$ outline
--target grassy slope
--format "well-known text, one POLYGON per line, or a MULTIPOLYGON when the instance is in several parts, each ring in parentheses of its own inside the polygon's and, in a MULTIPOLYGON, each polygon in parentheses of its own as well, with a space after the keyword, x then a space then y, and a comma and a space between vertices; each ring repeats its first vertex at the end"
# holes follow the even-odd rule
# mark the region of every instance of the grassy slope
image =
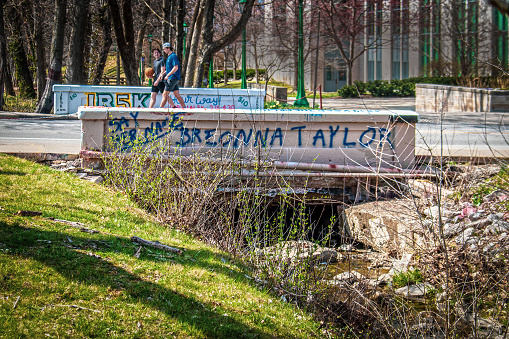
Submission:
POLYGON ((128 338, 139 337, 220 338, 247 337, 304 337, 317 336, 318 326, 309 316, 292 305, 282 303, 259 288, 247 277, 248 271, 232 258, 181 233, 158 225, 121 194, 79 179, 71 174, 61 173, 44 166, 0 154, 0 337, 117 337, 128 338), (132 255, 138 248, 128 239, 133 235, 188 250, 182 255, 172 255, 154 250, 143 250, 138 260, 132 255), (84 233, 65 224, 46 219, 50 217, 81 222, 101 232, 94 234, 84 233), (42 217, 23 217, 16 215, 18 210, 42 211, 42 217))

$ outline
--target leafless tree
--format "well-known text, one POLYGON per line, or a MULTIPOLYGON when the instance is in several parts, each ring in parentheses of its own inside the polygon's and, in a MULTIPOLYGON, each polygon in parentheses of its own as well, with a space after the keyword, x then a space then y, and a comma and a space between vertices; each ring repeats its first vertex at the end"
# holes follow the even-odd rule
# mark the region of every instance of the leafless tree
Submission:
MULTIPOLYGON (((234 27, 223 36, 215 40, 214 39, 214 28, 213 24, 214 18, 215 0, 203 0, 205 3, 203 7, 204 19, 203 29, 201 31, 202 46, 196 62, 196 67, 194 75, 193 87, 200 87, 203 77, 205 64, 209 62, 213 54, 215 54, 226 46, 234 42, 240 35, 246 26, 248 21, 251 16, 254 0, 247 0, 241 15, 234 27)), ((188 71, 187 76, 190 75, 188 71)))
POLYGON ((112 44, 111 25, 111 17, 109 9, 106 0, 100 0, 97 9, 97 15, 99 29, 102 42, 100 47, 96 65, 94 69, 93 75, 91 83, 94 85, 99 85, 103 74, 110 48, 112 44))
POLYGON ((72 21, 71 27, 71 37, 70 39, 73 43, 70 53, 69 64, 67 65, 66 76, 66 82, 70 84, 87 84, 87 79, 85 69, 85 50, 87 41, 86 36, 89 20, 89 12, 90 0, 73 0, 74 4, 74 15, 69 16, 72 21))
POLYGON ((133 21, 132 2, 131 0, 121 0, 120 4, 115 0, 108 0, 108 2, 112 18, 117 44, 121 57, 126 80, 128 85, 135 86, 140 85, 140 80, 137 75, 138 65, 135 55, 135 37, 133 21))
POLYGON ((38 113, 50 113, 53 106, 53 85, 60 82, 62 71, 62 62, 64 42, 67 0, 55 0, 55 13, 54 24, 51 47, 51 60, 45 90, 42 97, 37 106, 36 111, 38 113))

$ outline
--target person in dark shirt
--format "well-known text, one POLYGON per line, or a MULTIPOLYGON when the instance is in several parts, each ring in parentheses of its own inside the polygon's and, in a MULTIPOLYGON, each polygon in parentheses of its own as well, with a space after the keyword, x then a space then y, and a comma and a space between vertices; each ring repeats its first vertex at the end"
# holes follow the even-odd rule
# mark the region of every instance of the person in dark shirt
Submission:
POLYGON ((153 66, 155 72, 153 76, 153 83, 151 89, 151 96, 150 101, 149 108, 153 108, 156 101, 156 97, 159 92, 164 94, 165 84, 163 78, 165 74, 165 61, 160 50, 157 48, 153 48, 153 55, 155 59, 153 66))
POLYGON ((180 75, 181 73, 179 60, 176 54, 174 53, 170 43, 167 42, 163 44, 163 49, 166 54, 168 54, 168 57, 166 61, 166 75, 164 78, 165 84, 165 88, 160 108, 165 108, 167 102, 169 102, 171 108, 176 108, 174 103, 170 96, 171 91, 179 102, 182 108, 185 108, 185 103, 183 99, 179 93, 179 88, 178 84, 180 79, 180 75))

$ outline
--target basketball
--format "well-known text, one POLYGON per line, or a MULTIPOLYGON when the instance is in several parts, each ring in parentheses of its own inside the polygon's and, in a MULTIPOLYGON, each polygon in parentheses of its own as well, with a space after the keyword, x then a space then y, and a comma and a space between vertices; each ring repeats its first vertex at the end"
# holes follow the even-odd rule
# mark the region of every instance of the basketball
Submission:
POLYGON ((153 77, 153 76, 155 72, 153 68, 149 67, 148 66, 145 70, 145 75, 150 78, 153 77))

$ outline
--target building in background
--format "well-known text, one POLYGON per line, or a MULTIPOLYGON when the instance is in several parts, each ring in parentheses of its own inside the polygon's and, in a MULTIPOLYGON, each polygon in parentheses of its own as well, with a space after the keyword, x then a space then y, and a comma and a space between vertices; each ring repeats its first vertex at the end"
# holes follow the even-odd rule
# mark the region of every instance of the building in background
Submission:
MULTIPOLYGON (((352 81, 363 81, 401 79, 420 76, 481 76, 502 74, 508 65, 508 19, 483 0, 339 0, 332 3, 328 0, 308 0, 306 4, 304 28, 305 50, 305 86, 308 91, 314 88, 316 67, 316 82, 326 92, 335 91, 352 81)), ((264 26, 248 39, 248 68, 267 68, 267 73, 274 80, 296 85, 297 53, 297 37, 296 30, 297 14, 296 1, 284 0, 275 0, 264 6, 262 13, 264 26), (258 61, 255 66, 255 54, 258 61)))

